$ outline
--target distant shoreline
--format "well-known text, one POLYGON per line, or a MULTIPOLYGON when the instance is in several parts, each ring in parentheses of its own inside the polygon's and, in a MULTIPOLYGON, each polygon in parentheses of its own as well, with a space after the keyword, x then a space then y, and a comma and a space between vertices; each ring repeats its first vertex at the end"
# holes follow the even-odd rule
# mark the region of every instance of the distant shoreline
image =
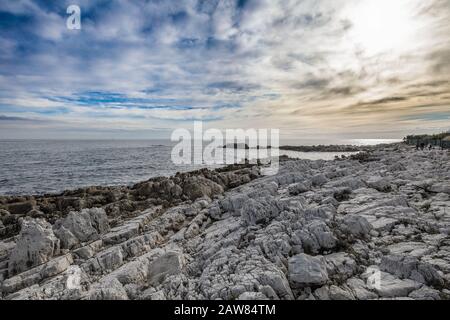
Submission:
MULTIPOLYGON (((354 145, 342 145, 338 144, 332 145, 298 145, 300 146, 286 145, 280 146, 279 149, 282 150, 300 152, 357 152, 368 151, 382 145, 394 145, 402 142, 393 142, 393 143, 370 145, 360 145, 362 146, 354 145)), ((222 147, 225 149, 244 149, 248 150, 254 148, 250 148, 247 144, 239 146, 235 145, 228 146, 226 145, 222 147)), ((271 146, 263 147, 257 146, 256 150, 257 149, 271 149, 271 146)))

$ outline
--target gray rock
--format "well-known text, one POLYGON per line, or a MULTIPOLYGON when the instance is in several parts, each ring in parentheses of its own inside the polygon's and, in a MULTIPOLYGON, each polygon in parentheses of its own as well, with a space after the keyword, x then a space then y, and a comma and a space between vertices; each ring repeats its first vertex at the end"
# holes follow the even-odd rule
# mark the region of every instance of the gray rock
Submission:
POLYGON ((438 183, 434 184, 429 188, 430 190, 431 191, 437 193, 443 193, 450 194, 450 184, 446 182, 442 183, 438 183))
POLYGON ((440 292, 437 290, 430 288, 426 286, 423 286, 423 287, 410 293, 408 297, 412 298, 416 300, 441 300, 440 292))
POLYGON ((194 176, 189 178, 186 182, 183 187, 183 193, 186 194, 189 199, 193 201, 200 198, 207 196, 207 197, 211 198, 215 195, 223 193, 223 187, 216 183, 210 180, 200 176, 194 176))
POLYGON ((399 220, 385 217, 381 217, 373 222, 371 224, 374 230, 379 231, 391 231, 392 229, 398 221, 399 220))
POLYGON ((367 181, 368 186, 381 192, 387 192, 391 190, 391 186, 390 182, 387 178, 378 176, 371 176, 367 181))
POLYGON ((291 257, 288 262, 289 270, 289 280, 292 288, 299 288, 311 286, 316 286, 325 284, 328 280, 328 275, 325 262, 322 256, 315 257, 304 254, 298 254, 298 255, 291 257))
POLYGON ((368 288, 363 280, 356 278, 350 278, 352 279, 348 279, 346 283, 348 287, 352 290, 354 296, 359 300, 370 300, 378 298, 378 295, 368 289, 368 288))
POLYGON ((267 296, 260 292, 244 292, 239 296, 237 300, 268 300, 267 296))
POLYGON ((111 278, 106 281, 100 284, 95 287, 89 292, 88 297, 91 300, 130 300, 125 289, 121 283, 115 278, 111 278))
MULTIPOLYGON (((76 212, 72 211, 63 219, 59 221, 55 224, 55 231, 62 227, 69 231, 81 242, 87 242, 96 240, 99 238, 99 234, 93 225, 91 217, 87 209, 80 212, 76 212)), ((64 232, 56 232, 61 234, 64 235, 64 232)))
POLYGON ((92 208, 87 210, 88 211, 91 218, 92 224, 99 234, 103 234, 109 231, 110 229, 108 218, 104 209, 100 208, 92 208))
POLYGON ((413 291, 421 287, 421 284, 415 281, 408 279, 400 279, 388 273, 384 272, 379 272, 379 274, 375 275, 367 285, 369 289, 376 291, 379 296, 387 298, 402 297, 406 297, 413 291))
POLYGON ((337 243, 337 240, 327 225, 323 221, 315 220, 307 226, 309 232, 314 236, 317 241, 319 247, 327 250, 331 249, 335 247, 337 243))
POLYGON ((388 272, 401 278, 409 278, 418 282, 435 286, 442 287, 444 284, 444 280, 434 267, 427 263, 421 262, 416 258, 411 256, 395 255, 389 255, 383 257, 380 265, 380 269, 384 271, 388 272))
POLYGON ((181 272, 184 265, 184 258, 182 254, 178 252, 173 251, 169 251, 158 258, 150 264, 149 269, 149 283, 155 285, 159 284, 163 282, 167 276, 179 274, 181 272))
POLYGON ((340 227, 344 232, 352 235, 358 238, 363 238, 367 237, 370 232, 372 227, 366 218, 356 214, 349 214, 342 219, 342 223, 340 227))
POLYGON ((348 253, 342 252, 338 252, 340 253, 335 253, 328 255, 324 257, 326 262, 327 267, 327 271, 330 278, 333 278, 341 281, 341 282, 353 276, 357 271, 357 264, 355 260, 350 257, 348 253))
POLYGON ((61 248, 68 249, 72 249, 79 245, 80 243, 79 239, 73 235, 73 233, 63 226, 61 226, 61 227, 55 230, 54 231, 55 235, 57 236, 60 241, 61 248))
POLYGON ((98 262, 99 267, 102 272, 109 272, 115 269, 119 266, 122 265, 124 258, 122 249, 119 247, 112 247, 98 254, 95 258, 95 262, 98 262))
POLYGON ((254 200, 256 199, 249 199, 243 206, 241 210, 241 217, 247 224, 252 225, 268 222, 275 217, 279 215, 284 205, 272 198, 254 200))
POLYGON ((329 289, 329 293, 328 293, 331 300, 355 300, 355 298, 354 296, 349 288, 345 288, 339 287, 335 285, 331 285, 329 289))
POLYGON ((311 183, 312 181, 313 186, 318 187, 319 185, 319 187, 323 185, 329 181, 325 176, 326 175, 321 174, 317 174, 311 178, 311 183))
POLYGON ((310 190, 310 187, 303 183, 295 183, 297 184, 290 185, 288 189, 290 195, 298 195, 306 192, 310 190))

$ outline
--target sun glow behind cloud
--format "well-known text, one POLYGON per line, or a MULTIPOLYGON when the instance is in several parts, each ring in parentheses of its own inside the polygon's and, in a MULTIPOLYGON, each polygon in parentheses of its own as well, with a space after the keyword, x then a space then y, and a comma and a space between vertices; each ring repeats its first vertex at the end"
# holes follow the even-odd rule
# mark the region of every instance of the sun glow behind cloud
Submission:
POLYGON ((406 0, 362 0, 349 10, 349 18, 353 25, 350 36, 354 38, 355 44, 358 45, 369 54, 377 54, 389 52, 399 53, 408 52, 416 43, 421 41, 416 37, 420 37, 420 25, 415 16, 415 9, 417 9, 417 2, 406 0))

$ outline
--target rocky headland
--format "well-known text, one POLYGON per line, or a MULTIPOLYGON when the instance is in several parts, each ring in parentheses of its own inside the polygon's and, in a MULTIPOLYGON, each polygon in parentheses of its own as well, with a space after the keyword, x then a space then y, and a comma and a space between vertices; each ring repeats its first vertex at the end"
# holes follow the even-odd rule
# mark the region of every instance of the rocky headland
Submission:
POLYGON ((450 299, 450 153, 442 150, 417 151, 412 147, 400 144, 377 147, 357 155, 332 161, 318 161, 282 159, 278 174, 271 176, 261 176, 259 166, 244 165, 179 174, 169 178, 157 178, 129 187, 91 187, 55 195, 0 198, 0 299, 143 299, 148 300, 171 299, 352 299, 450 299))

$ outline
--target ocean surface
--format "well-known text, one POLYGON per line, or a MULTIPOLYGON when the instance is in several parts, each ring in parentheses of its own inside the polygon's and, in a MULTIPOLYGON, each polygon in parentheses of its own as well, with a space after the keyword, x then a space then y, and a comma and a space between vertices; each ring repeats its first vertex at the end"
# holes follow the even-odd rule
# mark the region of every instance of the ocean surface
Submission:
MULTIPOLYGON (((128 185, 159 176, 169 176, 179 172, 191 171, 207 165, 174 165, 171 160, 172 142, 161 140, 142 140, 126 141, 122 140, 84 141, 60 140, 0 140, 0 195, 23 195, 57 193, 70 189, 96 185, 128 185)), ((350 153, 339 153, 321 152, 305 153, 289 151, 280 151, 281 155, 288 155, 292 157, 315 160, 319 159, 332 160, 335 156, 350 153)))

